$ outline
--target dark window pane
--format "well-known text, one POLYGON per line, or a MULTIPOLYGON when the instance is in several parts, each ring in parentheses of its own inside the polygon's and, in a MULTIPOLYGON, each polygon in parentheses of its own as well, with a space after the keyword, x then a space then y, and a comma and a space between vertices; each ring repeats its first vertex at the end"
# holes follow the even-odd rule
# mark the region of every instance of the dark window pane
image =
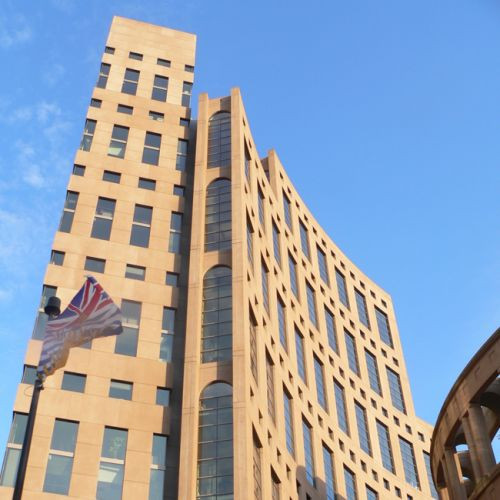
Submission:
POLYGON ((130 240, 130 245, 138 246, 140 247, 147 248, 149 244, 150 232, 150 226, 141 226, 134 224, 132 228, 130 240))
POLYGON ((21 453, 21 449, 7 448, 6 451, 4 461, 1 472, 0 481, 0 485, 10 487, 14 487, 17 476, 17 472, 21 453))
POLYGON ((69 233, 71 230, 73 220, 74 216, 74 212, 64 211, 63 212, 59 227, 59 231, 61 232, 65 232, 69 233))
POLYGON ((153 89, 151 98, 155 100, 162 101, 162 102, 166 101, 167 94, 166 90, 154 87, 153 89))
POLYGON ((10 443, 22 445, 23 444, 28 416, 27 414, 15 412, 13 418, 9 435, 8 442, 10 443))
POLYGON ((128 300, 123 300, 121 308, 123 320, 124 323, 126 323, 138 326, 140 321, 141 309, 141 303, 128 300))
POLYGON ((116 201, 111 199, 103 198, 99 197, 98 202, 96 209, 96 214, 102 216, 113 217, 116 201))
POLYGON ((190 120, 188 119, 180 118, 180 126, 189 127, 190 123, 190 120))
POLYGON ((155 500, 163 498, 164 496, 165 471, 161 469, 151 469, 150 472, 149 498, 149 500, 155 500))
POLYGON ((86 379, 86 375, 77 374, 66 372, 64 372, 62 384, 61 388, 64 390, 83 393, 85 389, 86 379))
POLYGON ((112 138, 117 140, 126 141, 127 141, 129 132, 129 128, 117 125, 113 126, 112 138))
POLYGON ((138 329, 123 326, 123 332, 117 336, 115 347, 115 353, 125 355, 132 356, 136 356, 137 352, 138 333, 138 329))
POLYGON ((104 240, 109 240, 111 231, 112 224, 112 220, 108 219, 99 218, 95 218, 94 221, 91 234, 91 237, 104 240))
POLYGON ((122 498, 123 470, 124 466, 121 464, 117 464, 102 462, 101 461, 98 476, 98 480, 96 498, 98 500, 116 500, 122 498))
POLYGON ((127 431, 125 430, 108 427, 105 428, 102 447, 101 456, 107 458, 119 459, 124 460, 127 446, 127 431))
POLYGON ((110 143, 108 150, 108 155, 124 159, 126 148, 126 143, 121 142, 113 140, 111 140, 110 143))
POLYGON ((100 108, 103 101, 98 99, 92 98, 90 102, 90 105, 91 107, 100 108))
POLYGON ((129 58, 132 59, 142 61, 143 59, 143 55, 139 53, 133 52, 129 52, 129 58))
POLYGON ((152 213, 152 207, 145 206, 141 205, 136 205, 135 207, 133 220, 137 223, 149 224, 151 223, 152 213))
POLYGON ((36 321, 32 336, 33 339, 37 339, 40 340, 44 338, 45 330, 46 325, 48 320, 48 316, 43 312, 39 312, 36 321))
POLYGON ((156 404, 158 405, 165 406, 169 406, 170 394, 170 390, 165 388, 157 388, 156 399, 156 404))
POLYGON ((147 148, 149 147, 144 147, 143 152, 142 159, 142 163, 144 163, 152 165, 158 165, 159 161, 159 155, 160 151, 157 149, 147 148))
POLYGON ((117 112, 125 114, 133 115, 133 107, 121 104, 118 104, 117 107, 117 112))
POLYGON ((154 133, 150 132, 146 132, 145 141, 145 145, 157 148, 160 148, 161 142, 161 135, 159 134, 154 133))
POLYGON ((165 466, 166 464, 167 440, 167 436, 159 435, 153 435, 152 458, 152 463, 156 465, 165 466))
POLYGON ((120 183, 121 175, 121 174, 116 172, 108 171, 105 170, 103 173, 103 180, 106 181, 114 183, 120 183))
POLYGON ((149 179, 143 178, 139 178, 138 187, 141 188, 145 189, 152 190, 154 191, 156 187, 156 181, 149 179))
POLYGON ((144 281, 145 277, 145 268, 143 267, 127 264, 126 266, 126 270, 125 277, 127 278, 144 281))
POLYGON ((186 63, 185 67, 185 71, 192 73, 194 72, 194 66, 190 65, 187 65, 186 63))
POLYGON ((158 58, 157 60, 157 64, 166 67, 170 67, 171 65, 171 64, 170 60, 162 59, 163 58, 158 58))
POLYGON ((179 275, 176 273, 167 272, 166 275, 166 285, 177 287, 178 285, 178 279, 179 275))
POLYGON ((73 462, 73 458, 71 457, 49 454, 43 490, 45 492, 55 493, 64 495, 68 494, 73 462))
POLYGON ((54 450, 70 452, 74 452, 78 428, 78 423, 69 421, 56 419, 55 422, 52 437, 50 448, 54 450))
POLYGON ((173 192, 174 195, 180 196, 184 196, 185 194, 185 188, 182 186, 174 185, 173 192))
POLYGON ((149 118, 156 121, 163 121, 164 119, 164 114, 162 113, 151 111, 149 111, 149 118))
POLYGON ((132 391, 133 385, 130 383, 113 380, 111 380, 110 385, 109 393, 109 397, 114 398, 128 400, 132 400, 132 391))
POLYGON ((104 273, 106 260, 89 257, 86 257, 85 265, 84 269, 88 271, 102 273, 104 273))
POLYGON ((85 172, 85 166, 74 164, 73 169, 73 174, 79 176, 84 176, 85 172))
POLYGON ((51 253, 51 258, 50 263, 55 265, 62 266, 64 261, 65 253, 60 251, 53 250, 51 253))
POLYGON ((115 50, 113 47, 106 46, 105 49, 105 53, 112 54, 114 54, 115 50))
POLYGON ((35 366, 24 365, 23 373, 21 383, 23 383, 33 385, 36 379, 36 375, 37 371, 35 366))

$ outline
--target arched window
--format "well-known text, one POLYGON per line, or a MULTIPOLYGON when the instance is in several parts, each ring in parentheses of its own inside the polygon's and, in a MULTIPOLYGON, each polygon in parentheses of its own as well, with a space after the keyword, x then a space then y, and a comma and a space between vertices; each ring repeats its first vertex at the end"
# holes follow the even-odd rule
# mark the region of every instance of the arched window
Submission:
POLYGON ((199 428, 198 437, 199 441, 198 452, 197 483, 197 500, 225 500, 233 497, 233 454, 232 409, 232 388, 228 383, 217 382, 209 385, 204 389, 200 397, 199 428))
POLYGON ((205 275, 203 283, 203 305, 202 338, 201 358, 203 363, 210 362, 227 360, 231 359, 232 347, 232 286, 231 282, 232 274, 230 268, 223 266, 217 266, 210 269, 205 275))
POLYGON ((230 166, 231 158, 231 116, 229 112, 218 112, 211 117, 209 121, 208 136, 208 168, 215 167, 225 167, 230 166))
POLYGON ((205 251, 224 250, 231 248, 231 182, 227 179, 220 178, 211 182, 207 188, 205 219, 205 251))

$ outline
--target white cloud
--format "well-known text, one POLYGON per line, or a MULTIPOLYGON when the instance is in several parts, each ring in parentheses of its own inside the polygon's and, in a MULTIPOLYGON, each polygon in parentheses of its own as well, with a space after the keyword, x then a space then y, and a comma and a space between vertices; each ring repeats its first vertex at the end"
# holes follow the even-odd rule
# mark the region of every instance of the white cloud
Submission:
POLYGON ((36 112, 37 118, 41 123, 46 123, 48 119, 49 119, 51 115, 58 116, 61 114, 61 109, 57 104, 53 103, 48 103, 45 101, 41 101, 37 106, 36 112))
POLYGON ((33 34, 31 28, 23 16, 18 16, 14 19, 7 19, 4 17, 0 17, 0 48, 7 49, 13 46, 24 43, 32 39, 33 34))
POLYGON ((41 171, 40 167, 36 164, 33 164, 23 170, 23 180, 28 184, 33 187, 38 188, 43 188, 46 184, 46 180, 41 171))

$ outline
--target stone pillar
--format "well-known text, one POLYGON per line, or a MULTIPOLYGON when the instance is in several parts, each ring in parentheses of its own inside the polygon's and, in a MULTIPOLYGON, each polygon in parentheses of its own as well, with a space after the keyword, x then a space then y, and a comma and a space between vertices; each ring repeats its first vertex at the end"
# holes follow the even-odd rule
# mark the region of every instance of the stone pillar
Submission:
POLYGON ((474 475, 477 483, 483 477, 489 475, 496 466, 496 462, 488 433, 484 416, 481 406, 475 403, 471 403, 466 416, 462 419, 462 423, 466 441, 469 449, 474 475))
POLYGON ((462 481, 461 474, 456 458, 456 454, 454 448, 446 447, 444 451, 444 470, 446 483, 449 496, 455 500, 466 500, 467 498, 464 486, 462 481))

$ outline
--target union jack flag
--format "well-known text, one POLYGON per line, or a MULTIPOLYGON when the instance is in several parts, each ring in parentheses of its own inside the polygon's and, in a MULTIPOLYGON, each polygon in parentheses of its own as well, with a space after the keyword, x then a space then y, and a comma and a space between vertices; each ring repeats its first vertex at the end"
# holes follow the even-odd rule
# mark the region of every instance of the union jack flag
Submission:
POLYGON ((67 307, 59 316, 49 319, 46 327, 38 369, 38 377, 42 380, 47 376, 52 374, 55 370, 65 365, 71 347, 79 346, 95 338, 120 334, 122 331, 121 312, 99 283, 93 277, 89 276, 82 287, 67 307))

